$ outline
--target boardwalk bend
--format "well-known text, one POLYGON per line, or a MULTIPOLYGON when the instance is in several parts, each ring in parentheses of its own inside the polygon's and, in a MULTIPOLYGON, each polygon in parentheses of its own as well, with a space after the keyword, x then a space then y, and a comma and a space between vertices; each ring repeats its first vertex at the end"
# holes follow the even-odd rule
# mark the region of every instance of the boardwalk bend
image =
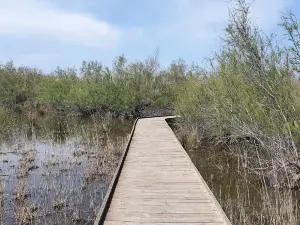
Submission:
POLYGON ((194 225, 198 224, 211 225, 231 224, 220 206, 198 171, 193 164, 171 129, 165 121, 166 117, 149 118, 140 119, 135 122, 131 137, 113 179, 94 225, 102 224, 109 225, 130 225, 135 224, 152 225, 156 224, 161 225, 194 225))

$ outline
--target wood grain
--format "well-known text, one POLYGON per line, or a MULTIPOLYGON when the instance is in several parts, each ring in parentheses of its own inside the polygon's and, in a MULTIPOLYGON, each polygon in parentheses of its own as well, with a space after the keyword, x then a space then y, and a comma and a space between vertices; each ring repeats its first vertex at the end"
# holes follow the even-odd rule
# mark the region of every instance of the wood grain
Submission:
POLYGON ((203 179, 178 141, 176 137, 166 122, 164 117, 159 117, 155 118, 147 118, 138 120, 125 161, 106 216, 104 225, 137 224, 150 225, 157 224, 193 224, 214 225, 231 224, 217 201, 203 179))

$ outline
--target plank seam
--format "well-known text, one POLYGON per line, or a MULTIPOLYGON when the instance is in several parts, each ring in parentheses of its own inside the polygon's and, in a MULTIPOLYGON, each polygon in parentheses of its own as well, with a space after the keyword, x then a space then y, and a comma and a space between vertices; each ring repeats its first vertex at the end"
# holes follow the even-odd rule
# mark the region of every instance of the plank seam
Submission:
POLYGON ((129 140, 128 141, 125 149, 120 160, 117 168, 115 172, 112 180, 106 194, 102 204, 99 212, 94 223, 94 225, 101 225, 103 224, 110 205, 116 187, 126 158, 127 154, 129 150, 130 146, 134 133, 137 123, 140 118, 137 118, 134 123, 133 127, 131 131, 129 140))
POLYGON ((168 128, 169 129, 170 129, 176 141, 185 154, 186 156, 190 161, 192 165, 192 166, 196 172, 198 176, 202 182, 205 188, 211 199, 215 204, 216 207, 225 221, 226 224, 228 225, 232 225, 232 224, 228 218, 220 204, 214 195, 204 179, 192 161, 190 157, 179 141, 175 134, 167 122, 168 118, 164 120, 168 128))
MULTIPOLYGON (((132 139, 133 138, 136 127, 138 120, 146 118, 155 118, 152 116, 148 116, 140 118, 141 117, 136 118, 135 123, 134 121, 133 127, 130 134, 130 137, 127 143, 125 150, 124 150, 120 160, 117 168, 115 172, 112 180, 106 194, 102 204, 99 212, 95 220, 94 225, 100 225, 104 224, 104 221, 106 216, 113 197, 114 192, 118 182, 126 157, 129 150, 132 139)), ((157 117, 166 117, 164 116, 154 116, 157 117)))

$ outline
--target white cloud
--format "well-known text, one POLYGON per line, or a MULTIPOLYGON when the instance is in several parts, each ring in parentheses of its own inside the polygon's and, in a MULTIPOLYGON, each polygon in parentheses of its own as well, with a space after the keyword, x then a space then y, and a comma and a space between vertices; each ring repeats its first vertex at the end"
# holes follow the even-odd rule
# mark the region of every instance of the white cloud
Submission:
POLYGON ((57 8, 54 4, 49 1, 43 0, 0 0, 0 13, 1 17, 0 24, 0 36, 29 37, 50 39, 72 44, 104 48, 112 48, 116 47, 120 40, 122 35, 122 30, 113 26, 107 22, 98 19, 89 14, 69 11, 64 9, 57 8))

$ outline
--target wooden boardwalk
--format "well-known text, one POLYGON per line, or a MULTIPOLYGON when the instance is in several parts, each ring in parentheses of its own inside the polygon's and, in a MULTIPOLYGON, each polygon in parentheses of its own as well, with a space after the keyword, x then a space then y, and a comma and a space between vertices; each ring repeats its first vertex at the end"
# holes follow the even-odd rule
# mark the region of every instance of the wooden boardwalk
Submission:
POLYGON ((154 118, 147 118, 138 120, 129 146, 127 156, 125 153, 124 163, 120 168, 120 173, 115 178, 115 188, 111 186, 111 199, 107 198, 104 203, 107 207, 107 211, 102 207, 95 224, 116 225, 130 225, 135 224, 152 225, 156 224, 161 225, 171 224, 178 225, 194 225, 199 224, 212 225, 231 224, 225 214, 187 154, 166 122, 166 117, 156 117, 154 118))

